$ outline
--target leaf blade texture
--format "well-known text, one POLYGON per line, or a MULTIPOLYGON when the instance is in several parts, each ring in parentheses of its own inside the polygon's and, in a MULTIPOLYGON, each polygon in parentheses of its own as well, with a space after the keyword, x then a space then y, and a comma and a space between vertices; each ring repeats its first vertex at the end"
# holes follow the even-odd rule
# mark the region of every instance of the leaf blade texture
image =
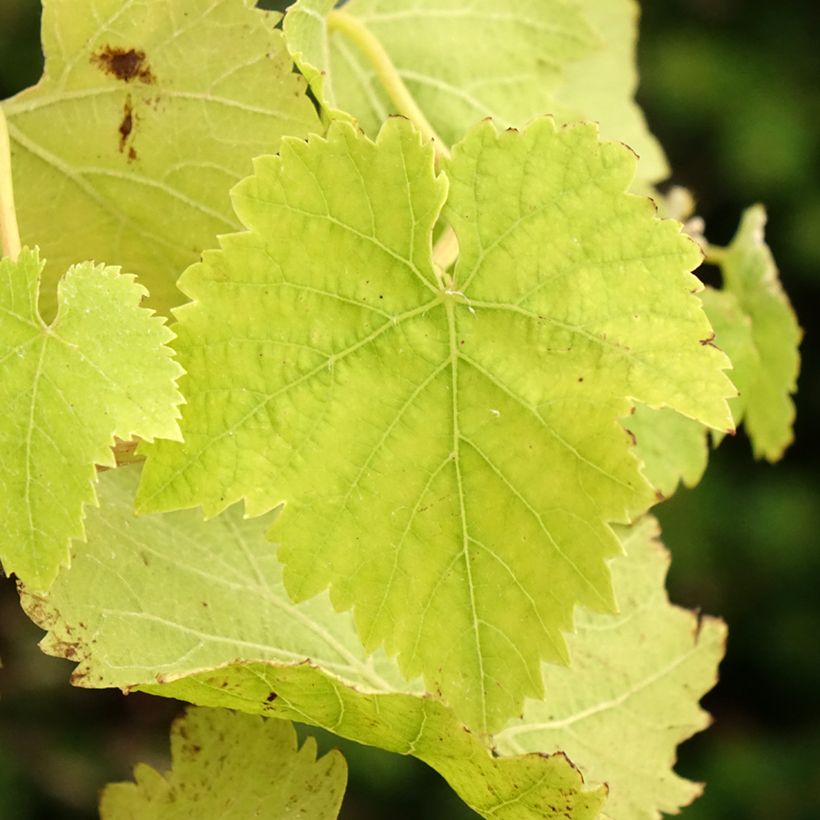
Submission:
POLYGON ((121 274, 118 269, 90 263, 72 266, 58 284, 58 315, 49 326, 42 321, 37 305, 42 267, 38 252, 24 249, 18 261, 0 260, 0 359, 3 363, 0 397, 4 412, 0 433, 0 511, 4 524, 0 553, 4 569, 35 588, 47 588, 68 556, 70 538, 82 536, 83 506, 95 503, 95 465, 114 466, 111 447, 115 439, 179 437, 178 407, 183 401, 175 386, 181 371, 168 345, 173 336, 162 319, 139 305, 146 292, 131 276, 121 274))
MULTIPOLYGON (((634 0, 584 0, 578 3, 561 0, 530 0, 502 8, 490 0, 466 4, 453 0, 388 0, 352 0, 340 9, 345 18, 374 38, 433 127, 447 145, 455 143, 482 118, 491 117, 502 126, 523 127, 534 117, 548 113, 561 122, 592 120, 599 122, 604 136, 629 143, 643 158, 638 171, 641 181, 653 182, 669 174, 665 158, 633 98, 638 81, 634 55, 639 7, 634 0)), ((372 62, 355 39, 345 35, 345 27, 334 23, 334 0, 300 0, 289 8, 283 27, 292 55, 331 117, 352 113, 366 133, 375 136, 386 117, 398 112, 372 62)))
POLYGON ((548 700, 528 703, 522 716, 494 737, 500 752, 514 755, 534 749, 548 752, 556 748, 568 753, 592 783, 606 782, 610 789, 602 817, 618 820, 660 820, 662 813, 675 814, 699 796, 703 788, 673 772, 677 744, 709 726, 710 718, 698 705, 699 699, 717 682, 717 666, 725 653, 726 629, 724 622, 671 605, 663 587, 670 556, 657 539, 659 532, 656 521, 646 518, 621 534, 627 556, 615 562, 613 570, 621 609, 617 617, 585 613, 579 616, 578 632, 569 639, 573 662, 568 669, 545 665, 544 674, 548 700))
POLYGON ((422 672, 468 724, 489 731, 519 708, 524 693, 540 694, 539 658, 565 661, 563 637, 578 603, 603 611, 613 606, 606 560, 620 551, 609 524, 642 514, 654 500, 616 420, 630 411, 629 396, 656 407, 667 405, 720 429, 732 426, 725 397, 733 394, 722 352, 699 342, 713 333, 692 291, 700 285, 689 272, 701 256, 675 223, 658 221, 650 201, 624 193, 634 172, 635 156, 622 146, 598 142, 594 126, 557 130, 548 118, 500 136, 488 122, 472 131, 441 175, 435 173, 433 152, 405 120, 393 119, 373 144, 344 122, 332 125, 327 139, 285 143, 281 157, 258 160, 256 175, 236 191, 237 210, 250 231, 230 238, 184 275, 181 286, 195 301, 179 311, 178 349, 185 371, 184 444, 150 447, 139 500, 145 510, 200 506, 211 516, 242 497, 251 516, 288 502, 277 528, 290 593, 300 601, 329 586, 337 609, 353 608, 367 649, 384 644, 410 678, 422 672), (455 230, 461 251, 451 282, 432 265, 430 237, 446 197, 445 217, 455 230), (276 232, 305 238, 297 250, 278 241, 276 232), (526 621, 539 626, 523 635, 516 625, 526 621))
POLYGON ((585 790, 581 776, 564 755, 523 755, 500 760, 418 681, 406 682, 397 667, 380 649, 369 656, 360 645, 349 613, 336 613, 326 595, 293 605, 286 592, 274 548, 264 537, 268 519, 245 519, 237 506, 207 523, 190 510, 135 518, 132 505, 140 468, 133 466, 108 472, 101 477, 101 507, 89 511, 87 540, 75 543, 71 569, 62 573, 46 596, 23 589, 22 602, 31 618, 49 632, 41 645, 45 652, 78 663, 71 680, 80 687, 135 689, 217 708, 224 707, 320 726, 352 740, 420 758, 441 773, 464 800, 482 816, 512 820, 556 819, 595 820, 605 795, 602 789, 585 790))
POLYGON ((241 820, 250 817, 276 818, 290 816, 301 816, 322 820, 335 820, 338 816, 347 780, 346 764, 340 752, 335 749, 317 760, 315 739, 309 737, 300 749, 293 725, 285 721, 270 720, 225 710, 190 708, 171 728, 172 769, 164 776, 146 764, 135 767, 135 783, 108 784, 102 793, 100 811, 101 820, 182 820, 195 816, 241 820))
MULTIPOLYGON (((150 291, 150 305, 164 311, 182 300, 174 284, 179 272, 215 242, 216 235, 236 229, 228 189, 251 170, 250 158, 275 149, 282 134, 303 136, 320 126, 301 79, 295 75, 276 24, 280 16, 255 9, 252 0, 170 0, 124 4, 118 0, 45 0, 42 35, 46 64, 42 81, 3 104, 9 123, 20 227, 24 242, 38 244, 49 261, 45 281, 52 285, 70 263, 83 258, 105 259, 139 275, 150 291), (246 55, 238 64, 235 54, 246 55)), ((54 306, 47 296, 43 311, 50 316, 54 306)))

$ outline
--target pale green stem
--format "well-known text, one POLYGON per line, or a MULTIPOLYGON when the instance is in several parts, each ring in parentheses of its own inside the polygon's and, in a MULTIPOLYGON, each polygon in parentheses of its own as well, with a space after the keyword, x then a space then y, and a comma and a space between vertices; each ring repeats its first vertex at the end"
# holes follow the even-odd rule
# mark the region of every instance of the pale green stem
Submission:
POLYGON ((718 246, 710 244, 707 244, 704 249, 706 262, 710 264, 719 265, 725 263, 728 253, 728 249, 718 246))
POLYGON ((437 134, 409 91, 385 49, 378 40, 365 26, 352 16, 341 10, 334 10, 329 13, 327 19, 328 29, 342 34, 352 41, 367 59, 375 72, 378 79, 399 113, 411 121, 425 138, 433 143, 439 157, 450 158, 450 150, 437 134))
POLYGON ((6 120, 2 105, 0 105, 0 242, 2 246, 2 256, 16 261, 21 249, 21 245, 14 200, 12 177, 10 142, 6 120))
MULTIPOLYGON (((345 36, 356 46, 369 62, 382 86, 399 113, 411 121, 425 139, 433 144, 438 158, 450 159, 451 153, 447 145, 439 136, 415 100, 399 74, 389 55, 376 37, 360 22, 354 17, 341 10, 334 10, 327 15, 328 31, 335 31, 345 36)), ((433 249, 433 260, 437 273, 444 285, 449 278, 445 273, 458 257, 458 241, 452 228, 447 226, 433 249)))

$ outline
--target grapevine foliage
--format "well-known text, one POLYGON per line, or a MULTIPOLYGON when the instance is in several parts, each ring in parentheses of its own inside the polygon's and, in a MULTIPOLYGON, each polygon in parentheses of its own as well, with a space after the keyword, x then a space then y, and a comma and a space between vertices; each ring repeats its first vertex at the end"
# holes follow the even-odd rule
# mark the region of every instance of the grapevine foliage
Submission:
POLYGON ((247 715, 236 715, 220 710, 190 709, 185 716, 176 721, 171 730, 172 771, 164 777, 146 764, 135 767, 135 784, 111 784, 103 792, 100 808, 101 820, 186 820, 194 815, 206 818, 229 817, 260 817, 269 818, 300 816, 317 820, 333 820, 337 817, 346 782, 346 764, 336 749, 317 761, 315 741, 311 738, 299 749, 293 726, 284 721, 262 721, 247 715))
POLYGON ((667 560, 648 509, 705 471, 710 446, 743 423, 757 456, 776 461, 791 441, 800 333, 763 235, 765 211, 751 208, 728 249, 698 243, 643 196, 669 169, 634 100, 637 5, 633 0, 526 0, 510 8, 489 0, 297 0, 283 17, 254 8, 252 0, 44 0, 45 74, 38 85, 3 103, 0 125, 0 397, 6 410, 0 429, 0 561, 19 578, 23 608, 46 632, 42 649, 75 662, 75 685, 137 690, 198 704, 172 729, 173 770, 165 776, 140 765, 134 783, 109 786, 100 804, 103 818, 304 814, 327 820, 337 816, 346 773, 337 752, 317 760, 312 740, 297 750, 291 719, 429 763, 479 815, 499 820, 655 818, 691 803, 700 788, 673 773, 676 745, 707 724, 697 701, 716 680, 726 627, 670 605, 663 587, 667 560), (694 274, 704 255, 723 272, 722 288, 704 288, 694 274), (175 306, 173 332, 141 300, 165 313, 175 306), (7 135, 17 196, 5 165, 7 135))

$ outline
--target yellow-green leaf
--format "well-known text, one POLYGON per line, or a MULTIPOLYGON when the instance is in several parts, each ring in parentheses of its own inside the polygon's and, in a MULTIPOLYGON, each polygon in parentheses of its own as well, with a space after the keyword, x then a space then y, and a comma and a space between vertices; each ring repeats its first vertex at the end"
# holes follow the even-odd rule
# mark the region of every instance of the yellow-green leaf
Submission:
POLYGON ((714 684, 725 647, 726 629, 722 621, 698 615, 670 604, 663 586, 670 557, 657 540, 658 525, 649 517, 621 535, 628 556, 613 563, 614 582, 621 610, 617 617, 584 613, 578 616, 578 632, 568 640, 573 664, 568 668, 544 665, 544 681, 547 697, 543 702, 528 702, 522 715, 494 738, 500 752, 507 754, 564 750, 592 783, 608 783, 609 794, 601 817, 616 820, 660 820, 661 812, 675 814, 699 795, 702 787, 679 776, 673 771, 677 744, 709 725, 709 717, 698 705, 699 700, 714 684))
POLYGON ((103 792, 100 807, 101 820, 187 820, 197 817, 207 820, 247 820, 252 817, 273 820, 296 817, 312 820, 336 820, 346 785, 346 765, 340 751, 334 750, 317 760, 315 742, 311 737, 299 748, 295 730, 288 721, 269 720, 224 710, 192 708, 173 724, 171 732, 172 770, 163 775, 146 764, 137 765, 134 772, 136 783, 109 784, 103 792))
POLYGON ((173 337, 162 319, 139 305, 147 291, 116 268, 85 263, 71 267, 60 282, 57 295, 58 313, 52 324, 45 324, 37 310, 42 263, 37 251, 23 250, 18 261, 0 260, 0 405, 3 414, 0 423, 0 560, 6 573, 13 573, 32 588, 48 588, 69 553, 69 539, 83 535, 83 505, 95 503, 95 465, 113 466, 113 438, 179 438, 178 405, 183 401, 175 386, 181 370, 166 345, 173 337))
POLYGON ((352 609, 367 649, 384 644, 410 678, 421 673, 467 723, 488 732, 519 709, 524 694, 540 695, 540 659, 566 661, 563 632, 572 628, 572 609, 579 603, 600 611, 614 608, 606 559, 620 552, 610 522, 627 522, 655 501, 618 419, 629 414, 632 399, 673 408, 718 429, 731 428, 725 356, 702 341, 713 333, 694 292, 700 252, 673 221, 659 221, 649 200, 624 193, 635 173, 635 156, 621 145, 599 142, 593 125, 560 129, 545 117, 519 132, 499 133, 487 122, 473 130, 440 175, 435 173, 433 151, 404 120, 389 120, 375 144, 345 123, 334 123, 327 139, 286 140, 280 157, 258 159, 254 176, 236 190, 237 209, 249 231, 230 237, 183 276, 181 286, 194 301, 178 311, 179 354, 185 370, 184 443, 151 446, 140 498, 145 510, 201 506, 211 516, 243 497, 252 516, 287 502, 277 529, 290 593, 300 601, 330 586, 335 606, 352 609), (432 232, 444 202, 461 250, 453 274, 436 269, 431 256, 432 232))
POLYGON ((116 0, 44 0, 42 35, 46 69, 40 83, 2 104, 9 121, 20 228, 24 242, 39 245, 48 259, 44 313, 50 317, 54 308, 52 286, 68 265, 81 258, 105 259, 139 275, 150 291, 150 305, 165 311, 182 300, 174 284, 181 270, 199 257, 200 251, 215 244, 216 235, 237 229, 228 190, 251 170, 251 158, 277 149, 282 134, 304 136, 320 124, 276 28, 280 15, 255 10, 253 0, 154 0, 145 3, 116 0))
POLYGON ((468 730, 444 704, 418 681, 406 682, 397 667, 380 649, 368 656, 357 637, 350 613, 336 613, 325 594, 296 605, 288 599, 274 547, 264 537, 270 519, 244 519, 238 506, 207 523, 191 511, 135 518, 132 504, 139 468, 129 467, 105 473, 101 479, 102 507, 89 511, 87 542, 75 543, 72 564, 44 597, 25 590, 21 599, 30 616, 49 633, 41 645, 46 652, 78 663, 72 679, 77 686, 135 689, 205 705, 286 718, 319 726, 351 739, 422 759, 442 774, 467 804, 484 816, 500 820, 594 820, 605 796, 602 789, 584 790, 581 777, 563 755, 531 754, 498 759, 478 734, 468 730))

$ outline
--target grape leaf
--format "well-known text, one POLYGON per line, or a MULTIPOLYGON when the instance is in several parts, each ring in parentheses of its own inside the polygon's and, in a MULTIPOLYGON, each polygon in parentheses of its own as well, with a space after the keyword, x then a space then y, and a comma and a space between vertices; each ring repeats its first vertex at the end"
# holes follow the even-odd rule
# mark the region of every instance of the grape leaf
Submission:
POLYGON ((268 818, 305 817, 311 820, 335 820, 338 816, 346 784, 346 764, 340 752, 335 750, 316 760, 316 742, 310 737, 300 749, 294 728, 287 721, 271 720, 220 710, 193 708, 173 724, 171 732, 172 770, 164 776, 146 764, 135 767, 135 783, 109 784, 102 793, 100 812, 102 820, 187 820, 193 817, 245 820, 252 817, 268 818))
POLYGON ((649 200, 625 194, 636 160, 624 146, 598 142, 593 125, 556 131, 550 119, 537 120, 524 132, 498 135, 490 122, 472 131, 442 175, 435 176, 433 151, 405 120, 393 119, 374 144, 344 122, 332 125, 328 139, 283 142, 282 156, 257 160, 256 175, 236 190, 236 207, 249 232, 231 237, 183 275, 180 286, 195 301, 179 310, 178 349, 185 370, 184 443, 150 447, 139 503, 148 511, 201 505, 210 516, 243 497, 252 516, 288 500, 280 525, 288 591, 299 601, 329 586, 337 609, 352 608, 367 650, 384 643, 408 677, 421 673, 469 725, 489 731, 518 709, 524 694, 540 695, 539 659, 566 660, 562 631, 570 628, 575 603, 606 611, 613 606, 606 559, 620 550, 608 523, 640 514, 655 500, 615 419, 630 412, 629 396, 654 406, 668 405, 719 429, 732 426, 724 396, 733 395, 722 352, 699 342, 712 332, 693 290, 700 285, 689 273, 701 256, 675 223, 658 221, 649 200), (450 182, 445 214, 462 248, 452 283, 431 261, 431 234, 450 182), (280 242, 280 236, 302 236, 299 245, 280 242))
POLYGON ((584 0, 578 3, 561 0, 528 0, 500 8, 496 0, 479 0, 468 5, 456 0, 353 0, 334 12, 334 0, 300 0, 289 8, 284 25, 289 48, 317 97, 333 117, 349 111, 372 137, 390 113, 401 113, 386 91, 383 79, 368 52, 382 52, 443 141, 451 145, 479 120, 491 115, 502 126, 522 126, 538 115, 550 113, 563 122, 591 119, 600 121, 604 135, 629 143, 643 158, 638 170, 641 180, 652 182, 669 174, 661 148, 650 134, 634 98, 637 76, 634 57, 638 10, 634 0, 584 0))
POLYGON ((578 820, 595 818, 606 793, 602 789, 583 791, 581 777, 564 756, 533 754, 497 760, 479 738, 458 722, 451 710, 423 690, 419 681, 405 682, 395 663, 380 650, 368 657, 359 642, 349 613, 336 613, 325 594, 295 606, 287 596, 273 546, 263 537, 271 518, 245 519, 237 506, 208 523, 191 511, 134 518, 133 503, 139 468, 131 466, 101 475, 102 506, 89 512, 87 543, 75 543, 71 569, 62 573, 46 597, 23 590, 22 603, 31 617, 49 633, 41 645, 46 652, 79 663, 71 679, 77 685, 141 690, 211 706, 223 706, 311 723, 352 739, 422 759, 443 774, 464 800, 482 815, 503 820, 535 820, 570 817, 578 820))
POLYGON ((557 100, 576 112, 578 117, 592 118, 600 123, 602 137, 624 141, 640 155, 638 171, 639 180, 649 183, 656 182, 669 176, 669 168, 662 148, 647 126, 644 115, 634 98, 638 83, 636 49, 639 25, 640 7, 637 0, 580 0, 580 5, 590 22, 599 42, 599 47, 566 66, 563 80, 556 93, 557 100))
MULTIPOLYGON (((79 258, 107 259, 139 275, 150 291, 150 305, 165 310, 181 300, 174 286, 179 271, 197 259, 202 249, 213 245, 217 234, 237 229, 228 194, 230 187, 250 171, 252 157, 275 150, 283 133, 301 136, 319 128, 319 122, 275 26, 281 16, 254 9, 254 0, 155 0, 149 3, 124 3, 120 0, 44 0, 42 40, 47 65, 41 82, 3 104, 9 121, 20 226, 24 241, 39 244, 49 261, 45 282, 53 284, 67 265, 79 258)), ((48 288, 43 314, 54 312, 48 288)))
POLYGON ((635 451, 643 464, 643 474, 663 499, 671 497, 681 481, 688 487, 695 487, 702 478, 708 463, 708 449, 707 432, 703 425, 668 408, 653 410, 643 405, 638 405, 635 412, 625 423, 626 428, 635 436, 635 451))
POLYGON ((716 682, 718 664, 724 655, 726 628, 721 620, 697 617, 694 613, 670 605, 663 585, 670 558, 656 539, 659 530, 655 521, 648 517, 621 535, 628 556, 613 563, 614 580, 621 611, 617 617, 579 613, 576 634, 569 638, 572 667, 543 666, 548 701, 527 703, 523 715, 494 738, 499 751, 506 754, 558 750, 565 751, 593 783, 608 783, 609 793, 602 817, 617 820, 660 820, 661 812, 674 813, 700 795, 701 787, 672 772, 677 744, 709 725, 709 717, 696 703, 716 682))
POLYGON ((740 393, 733 406, 736 423, 742 421, 751 440, 755 456, 772 462, 778 460, 793 439, 794 404, 790 397, 795 391, 800 364, 799 349, 802 333, 788 299, 781 285, 776 264, 764 238, 766 214, 762 206, 753 206, 744 213, 737 233, 731 244, 718 258, 724 280, 723 298, 711 296, 705 305, 715 325, 717 344, 728 351, 735 367, 732 377, 740 393))
POLYGON ((173 338, 164 321, 139 305, 146 291, 116 268, 85 263, 71 267, 58 285, 58 317, 48 326, 41 320, 37 303, 42 265, 38 252, 24 249, 16 263, 7 258, 0 261, 0 361, 3 367, 0 394, 3 417, 0 427, 0 518, 3 522, 0 556, 5 571, 36 588, 47 588, 68 556, 70 538, 83 535, 83 504, 95 503, 95 464, 113 466, 113 439, 179 437, 177 406, 183 401, 175 386, 181 371, 166 344, 173 338))

